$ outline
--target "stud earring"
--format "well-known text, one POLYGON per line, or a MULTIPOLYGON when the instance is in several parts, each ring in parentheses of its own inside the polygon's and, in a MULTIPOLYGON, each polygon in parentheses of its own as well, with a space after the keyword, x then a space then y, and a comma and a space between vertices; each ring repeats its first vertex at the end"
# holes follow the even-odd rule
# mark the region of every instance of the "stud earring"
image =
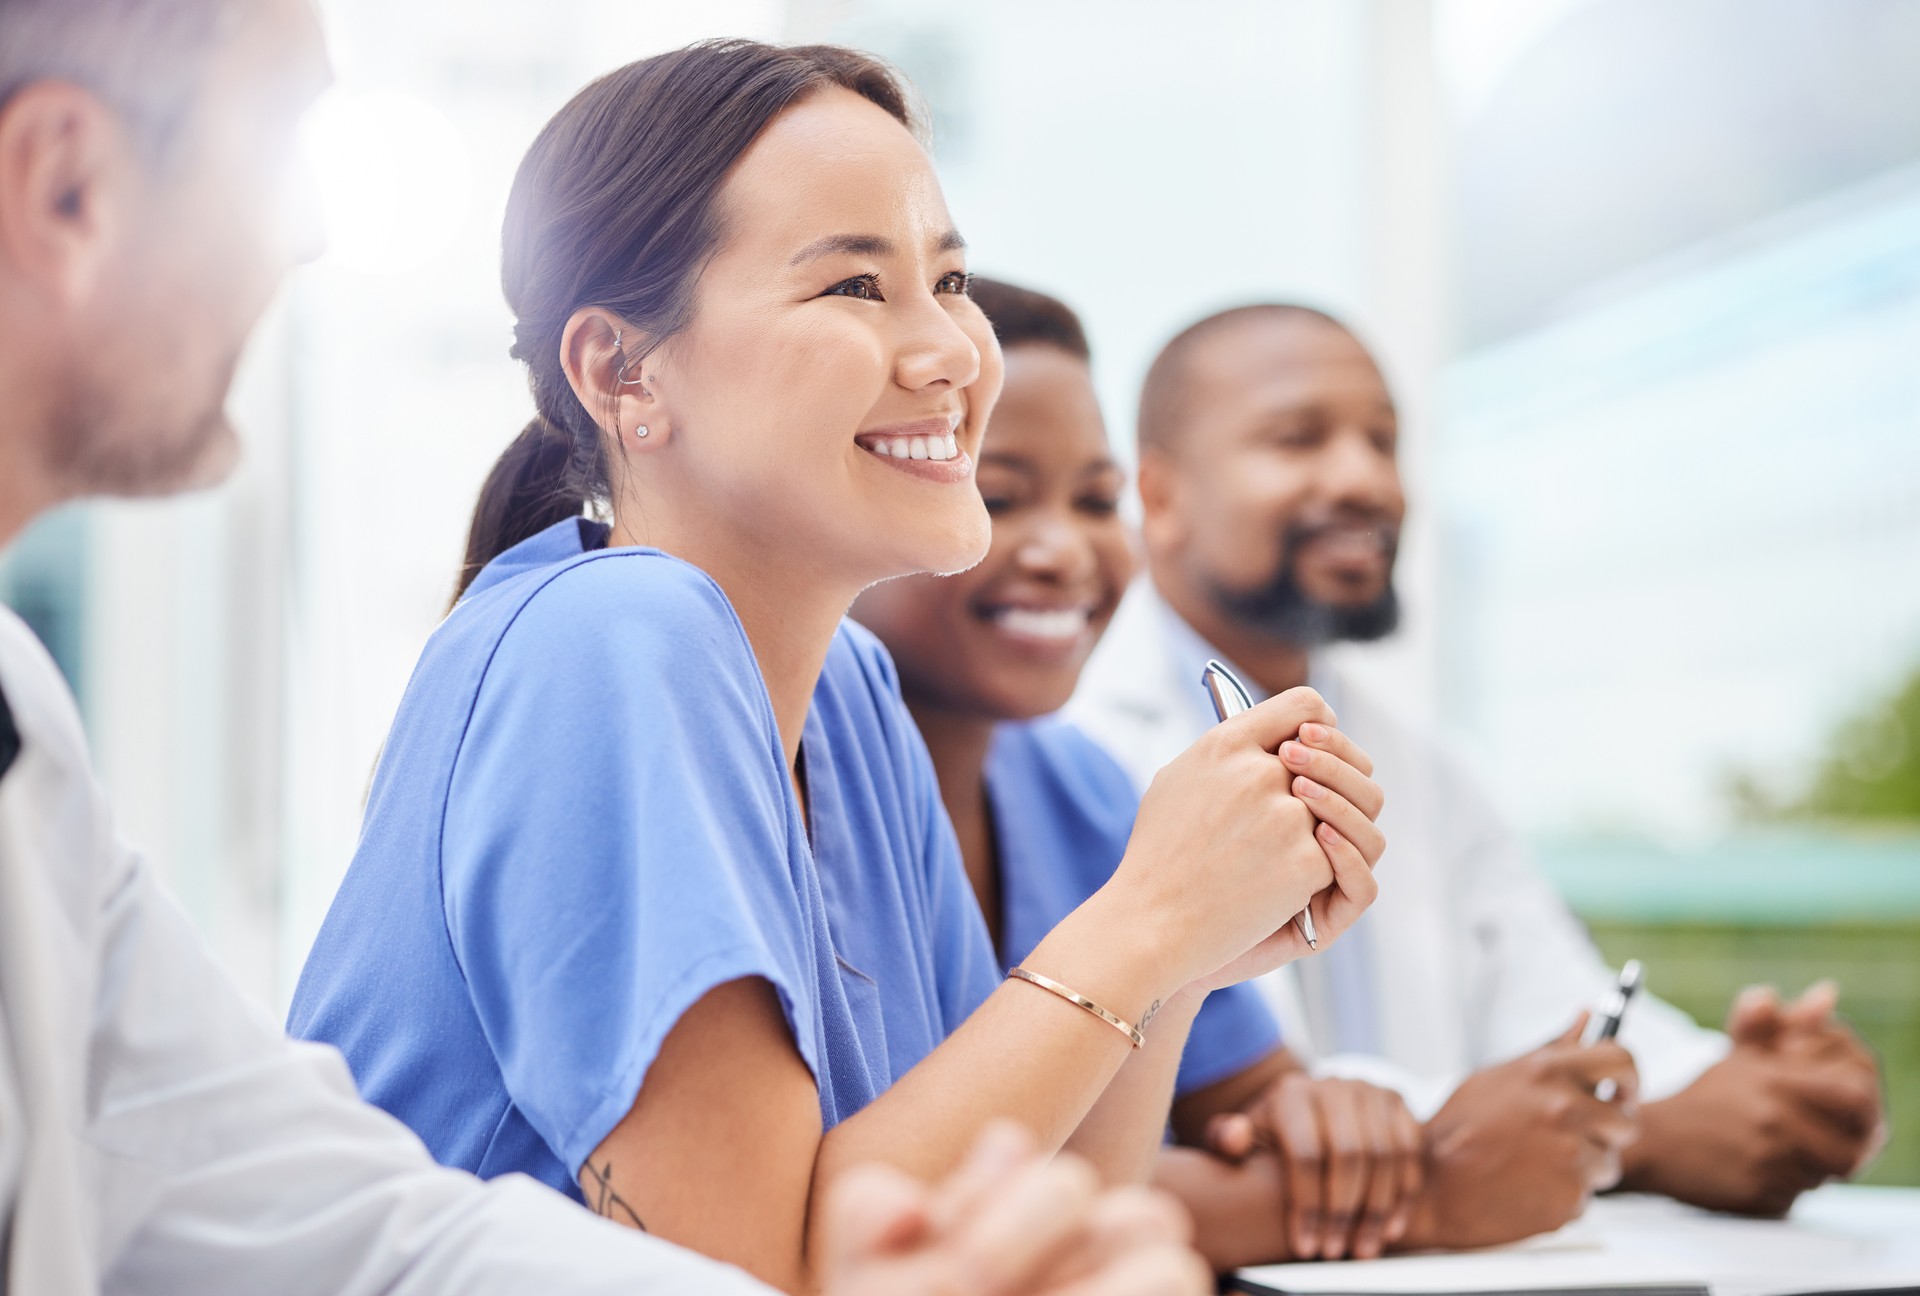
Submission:
POLYGON ((649 434, 649 428, 645 425, 639 425, 635 430, 635 436, 639 438, 646 438, 649 434))

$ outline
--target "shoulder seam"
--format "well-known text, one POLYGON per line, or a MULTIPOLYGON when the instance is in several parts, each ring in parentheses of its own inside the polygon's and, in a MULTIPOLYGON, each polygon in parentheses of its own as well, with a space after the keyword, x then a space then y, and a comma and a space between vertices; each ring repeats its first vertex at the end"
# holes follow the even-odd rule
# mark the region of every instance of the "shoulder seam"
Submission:
MULTIPOLYGON (((697 575, 708 593, 717 595, 728 616, 731 630, 752 659, 752 647, 727 596, 710 575, 691 565, 658 551, 603 550, 585 554, 558 565, 528 591, 495 636, 472 692, 439 794, 440 812, 434 840, 434 864, 436 891, 443 933, 463 986, 472 989, 448 920, 444 873, 444 838, 451 797, 451 787, 480 696, 503 641, 536 596, 559 577, 595 561, 627 557, 661 557, 675 562, 697 575)), ((763 683, 759 697, 763 721, 772 721, 763 683)))

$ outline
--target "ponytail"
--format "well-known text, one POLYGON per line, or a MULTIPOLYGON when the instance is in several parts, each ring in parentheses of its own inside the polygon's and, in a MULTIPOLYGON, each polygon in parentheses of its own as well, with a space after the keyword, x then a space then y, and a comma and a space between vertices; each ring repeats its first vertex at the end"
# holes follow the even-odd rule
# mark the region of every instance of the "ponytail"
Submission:
POLYGON ((470 525, 463 564, 458 577, 453 602, 457 604, 481 570, 502 553, 565 518, 583 514, 591 490, 578 464, 574 439, 546 419, 537 415, 508 446, 491 470, 481 490, 470 525))

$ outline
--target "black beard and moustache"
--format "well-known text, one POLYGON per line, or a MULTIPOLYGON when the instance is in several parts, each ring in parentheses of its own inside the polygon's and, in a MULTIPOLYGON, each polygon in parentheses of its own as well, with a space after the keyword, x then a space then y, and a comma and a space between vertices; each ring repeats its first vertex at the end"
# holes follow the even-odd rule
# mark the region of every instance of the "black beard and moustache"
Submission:
MULTIPOLYGON (((1301 523, 1288 527, 1282 536, 1281 559, 1272 580, 1253 590, 1232 590, 1214 584, 1211 599, 1226 617, 1249 631, 1305 649, 1343 641, 1371 642, 1384 638, 1397 628, 1401 610, 1397 592, 1390 580, 1382 595, 1369 603, 1354 605, 1323 602, 1307 595, 1298 583, 1295 567, 1299 548, 1334 523, 1301 523)), ((1385 536, 1389 570, 1397 553, 1398 531, 1392 524, 1376 518, 1362 519, 1385 536)), ((1341 518, 1340 525, 1352 524, 1341 518)))

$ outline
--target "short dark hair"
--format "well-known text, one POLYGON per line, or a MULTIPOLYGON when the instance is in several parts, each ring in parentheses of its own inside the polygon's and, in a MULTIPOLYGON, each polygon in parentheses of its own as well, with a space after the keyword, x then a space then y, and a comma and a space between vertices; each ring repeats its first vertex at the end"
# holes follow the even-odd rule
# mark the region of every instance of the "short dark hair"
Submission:
POLYGON ((1186 327, 1165 344, 1152 363, 1142 384, 1136 434, 1138 449, 1170 450, 1180 434, 1183 411, 1188 408, 1187 389, 1193 360, 1207 341, 1241 324, 1270 319, 1301 319, 1325 324, 1353 336, 1352 330, 1338 318, 1319 308, 1295 303, 1279 302, 1244 305, 1216 312, 1186 327))
POLYGON ((25 87, 41 81, 66 81, 92 92, 123 115, 137 142, 150 158, 164 157, 177 138, 198 96, 210 56, 243 0, 0 0, 0 110, 25 87))
POLYGON ((688 327, 698 279, 721 237, 720 196, 734 165, 780 113, 821 89, 837 86, 863 97, 918 134, 907 87, 887 65, 866 54, 833 45, 777 46, 744 40, 715 40, 644 59, 607 74, 576 94, 542 129, 517 171, 504 221, 502 282, 515 322, 512 355, 526 364, 537 413, 491 469, 472 518, 456 600, 488 562, 516 544, 611 495, 610 465, 603 431, 573 392, 561 365, 560 345, 567 322, 581 308, 595 305, 617 314, 655 346, 688 327))
POLYGON ((1046 344, 1054 346, 1083 361, 1090 361, 1090 348, 1082 325, 1076 314, 1061 301, 1040 292, 983 276, 973 276, 971 296, 988 319, 1002 348, 1026 344, 1046 344))

